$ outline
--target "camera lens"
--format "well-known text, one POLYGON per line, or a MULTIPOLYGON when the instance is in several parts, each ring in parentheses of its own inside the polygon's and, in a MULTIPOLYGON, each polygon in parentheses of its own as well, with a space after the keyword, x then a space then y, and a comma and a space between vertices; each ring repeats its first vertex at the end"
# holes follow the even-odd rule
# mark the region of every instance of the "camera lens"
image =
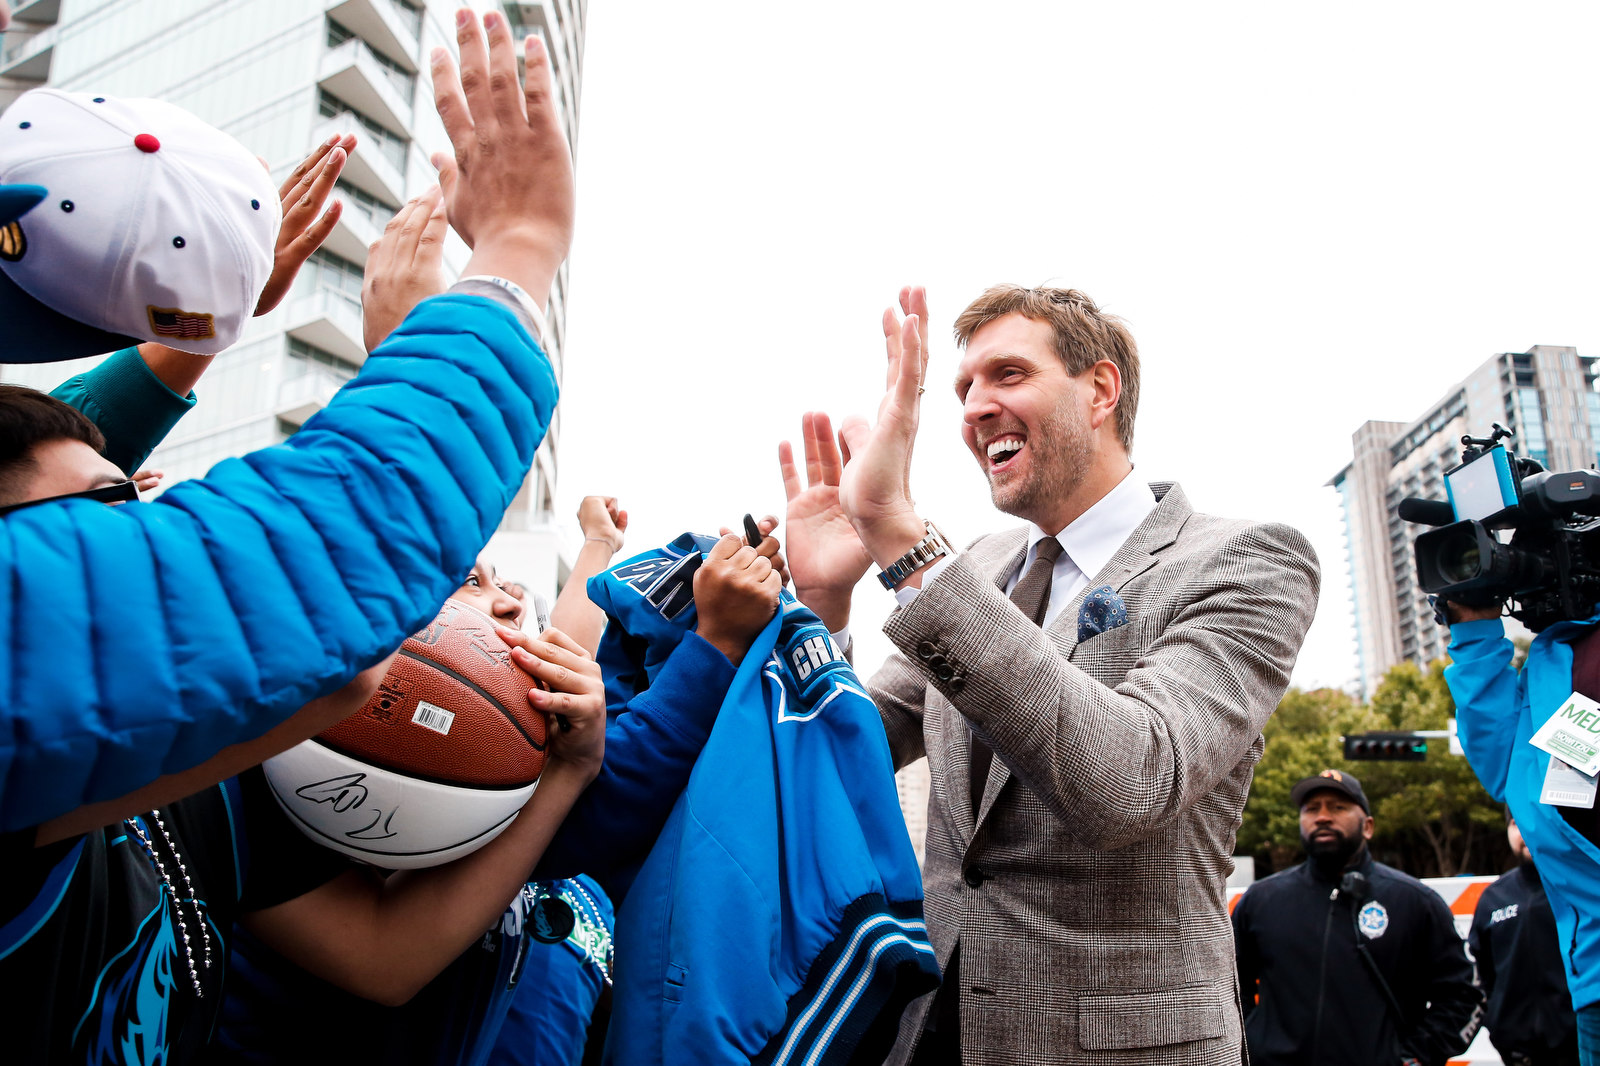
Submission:
POLYGON ((1470 529, 1459 535, 1450 538, 1448 542, 1439 546, 1437 561, 1439 575, 1448 585, 1469 581, 1481 575, 1482 561, 1477 538, 1470 529))

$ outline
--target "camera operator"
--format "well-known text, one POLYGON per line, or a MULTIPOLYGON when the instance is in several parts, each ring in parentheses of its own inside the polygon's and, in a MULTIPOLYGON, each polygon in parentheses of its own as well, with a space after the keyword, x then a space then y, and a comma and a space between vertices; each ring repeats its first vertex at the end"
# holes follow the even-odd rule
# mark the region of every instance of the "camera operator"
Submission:
POLYGON ((1583 621, 1560 621, 1543 628, 1532 641, 1521 673, 1512 667, 1514 646, 1504 633, 1500 605, 1468 606, 1448 600, 1442 602, 1451 631, 1450 664, 1444 673, 1457 709, 1460 739, 1470 764, 1491 797, 1507 804, 1536 863, 1557 924, 1578 1031, 1579 1060, 1585 1066, 1600 1066, 1600 837, 1597 833, 1594 783, 1529 741, 1537 729, 1569 700, 1571 693, 1600 698, 1599 613, 1583 621))
POLYGON ((1374 826, 1369 803, 1356 777, 1331 768, 1295 784, 1290 795, 1299 808, 1300 836, 1309 861, 1254 884, 1239 900, 1232 915, 1249 1059, 1256 1066, 1361 1066, 1404 1064, 1439 1066, 1468 1046, 1480 1023, 1482 997, 1450 912, 1438 895, 1412 877, 1373 860, 1367 848, 1374 826))

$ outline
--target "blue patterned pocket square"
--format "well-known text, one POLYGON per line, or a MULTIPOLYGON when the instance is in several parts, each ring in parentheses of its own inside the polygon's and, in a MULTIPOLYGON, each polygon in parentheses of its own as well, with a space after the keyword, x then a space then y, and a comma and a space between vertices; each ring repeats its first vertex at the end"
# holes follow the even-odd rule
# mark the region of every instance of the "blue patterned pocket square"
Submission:
POLYGON ((1129 617, 1125 603, 1111 586, 1105 585, 1094 589, 1087 596, 1079 612, 1077 642, 1082 643, 1095 636, 1128 623, 1129 617))

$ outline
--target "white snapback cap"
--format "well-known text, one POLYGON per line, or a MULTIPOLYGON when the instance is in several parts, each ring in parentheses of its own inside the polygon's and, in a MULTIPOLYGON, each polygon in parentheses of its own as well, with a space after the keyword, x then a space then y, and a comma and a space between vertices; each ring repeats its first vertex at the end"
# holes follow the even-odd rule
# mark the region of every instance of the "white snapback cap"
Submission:
POLYGON ((0 222, 0 290, 0 310, 10 325, 10 337, 0 342, 0 361, 39 362, 95 354, 138 341, 155 341, 196 354, 217 354, 239 338, 269 277, 281 216, 277 192, 264 166, 236 140, 174 105, 151 99, 128 99, 40 88, 21 95, 0 117, 0 202, 9 186, 33 186, 45 194, 18 218, 0 222))

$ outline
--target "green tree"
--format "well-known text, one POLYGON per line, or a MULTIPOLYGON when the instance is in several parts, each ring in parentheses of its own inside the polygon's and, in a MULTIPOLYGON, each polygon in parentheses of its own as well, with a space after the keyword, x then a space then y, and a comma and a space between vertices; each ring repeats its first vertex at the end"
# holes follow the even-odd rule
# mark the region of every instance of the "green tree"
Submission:
MULTIPOLYGON (((1427 760, 1420 762, 1368 762, 1362 779, 1374 806, 1376 825, 1374 850, 1397 854, 1415 876, 1447 876, 1484 869, 1498 871, 1507 856, 1503 813, 1482 787, 1465 758, 1449 754, 1447 739, 1430 740, 1427 760)), ((1440 660, 1424 671, 1409 662, 1389 669, 1372 698, 1373 728, 1395 730, 1443 730, 1454 715, 1454 704, 1443 677, 1444 663, 1440 660)))
POLYGON ((1301 849, 1297 808, 1288 796, 1295 782, 1328 768, 1349 769, 1342 757, 1341 735, 1365 730, 1369 712, 1354 697, 1338 689, 1290 690, 1264 728, 1265 752, 1256 770, 1238 837, 1238 852, 1255 856, 1263 872, 1282 869, 1298 860, 1301 849))
POLYGON ((1344 761, 1341 736, 1373 730, 1444 730, 1455 711, 1438 662, 1424 672, 1408 662, 1389 670, 1367 706, 1341 690, 1288 691, 1264 731, 1266 747, 1256 772, 1238 836, 1238 852, 1256 856, 1259 872, 1280 870, 1301 859, 1297 808, 1290 802, 1289 791, 1297 781, 1332 767, 1358 777, 1372 805, 1375 821, 1374 854, 1414 876, 1443 876, 1472 871, 1499 872, 1508 860, 1501 810, 1486 794, 1463 757, 1450 755, 1446 739, 1430 740, 1428 758, 1422 762, 1344 761))

